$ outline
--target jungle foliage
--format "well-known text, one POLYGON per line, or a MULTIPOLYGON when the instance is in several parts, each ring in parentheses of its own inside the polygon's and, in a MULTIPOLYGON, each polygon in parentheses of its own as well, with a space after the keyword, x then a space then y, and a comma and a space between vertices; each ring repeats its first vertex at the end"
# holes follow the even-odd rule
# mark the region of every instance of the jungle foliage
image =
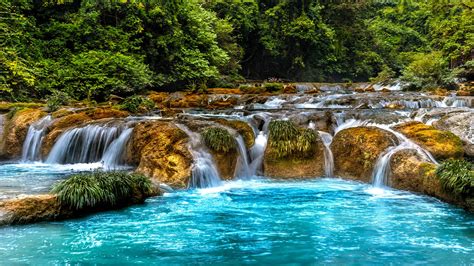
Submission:
POLYGON ((111 94, 126 97, 152 89, 173 91, 186 89, 194 84, 224 87, 235 86, 234 82, 243 78, 260 80, 271 78, 304 81, 364 81, 378 77, 381 81, 400 76, 415 89, 451 86, 456 77, 472 78, 473 68, 474 33, 472 1, 459 0, 453 1, 327 1, 305 0, 203 0, 180 1, 176 0, 129 1, 51 0, 0 0, 0 97, 5 100, 22 101, 47 98, 59 91, 65 93, 72 99, 103 101, 111 94))

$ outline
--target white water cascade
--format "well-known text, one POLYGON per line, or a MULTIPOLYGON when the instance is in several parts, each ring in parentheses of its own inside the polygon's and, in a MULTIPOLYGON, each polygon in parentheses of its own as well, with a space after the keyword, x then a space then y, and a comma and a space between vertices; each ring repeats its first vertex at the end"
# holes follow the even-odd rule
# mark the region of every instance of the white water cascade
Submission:
POLYGON ((41 160, 41 149, 42 141, 45 135, 47 127, 49 126, 52 120, 51 116, 49 114, 31 125, 28 130, 27 135, 23 144, 22 153, 22 161, 25 162, 37 161, 41 160))
POLYGON ((122 132, 118 138, 113 141, 107 149, 102 157, 101 161, 103 162, 104 167, 108 170, 118 169, 122 168, 125 164, 124 159, 125 149, 128 142, 133 132, 133 128, 127 128, 122 132))
POLYGON ((203 143, 200 134, 193 132, 185 126, 180 124, 176 124, 176 126, 185 132, 189 137, 189 149, 191 152, 194 161, 192 167, 192 176, 188 186, 191 188, 207 188, 219 186, 222 182, 220 178, 213 159, 212 155, 208 152, 203 143))
POLYGON ((263 169, 262 169, 264 154, 267 144, 268 139, 267 135, 264 131, 260 131, 255 139, 255 141, 254 145, 251 149, 250 151, 251 159, 250 170, 253 176, 259 175, 263 175, 263 169))
POLYGON ((332 177, 334 172, 334 159, 333 154, 331 150, 330 145, 332 143, 332 139, 333 139, 332 135, 326 132, 322 131, 318 131, 325 148, 324 152, 325 160, 325 176, 328 177, 332 177))
POLYGON ((249 163, 249 159, 245 143, 241 135, 239 135, 234 139, 236 139, 237 149, 239 153, 236 170, 234 176, 239 179, 250 179, 253 175, 252 171, 251 171, 249 163))
POLYGON ((123 155, 124 148, 131 134, 131 130, 122 125, 118 126, 110 125, 98 125, 88 125, 84 127, 71 129, 63 133, 57 140, 48 156, 46 162, 53 164, 91 163, 99 162, 110 163, 112 164, 103 166, 106 168, 112 168, 116 167, 115 163, 120 162, 123 155))

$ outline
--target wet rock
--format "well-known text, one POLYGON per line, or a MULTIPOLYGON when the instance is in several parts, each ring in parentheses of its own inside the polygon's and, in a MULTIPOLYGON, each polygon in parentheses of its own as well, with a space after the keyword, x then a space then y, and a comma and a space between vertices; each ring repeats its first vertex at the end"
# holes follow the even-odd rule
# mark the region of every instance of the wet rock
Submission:
POLYGON ((382 129, 375 127, 355 127, 353 128, 349 128, 339 131, 335 136, 331 145, 331 149, 334 155, 335 171, 335 175, 345 178, 359 180, 366 182, 370 182, 374 167, 378 158, 388 147, 397 145, 397 139, 395 135, 382 129))
POLYGON ((139 123, 134 127, 134 132, 127 148, 128 163, 138 165, 136 171, 149 177, 160 183, 164 183, 174 188, 183 188, 187 187, 191 174, 192 156, 188 149, 188 138, 186 134, 172 123, 164 121, 148 121, 139 123))
POLYGON ((249 125, 249 124, 243 121, 237 120, 217 119, 212 120, 220 124, 233 129, 239 133, 243 138, 245 142, 247 149, 249 149, 254 145, 255 137, 253 130, 249 125))
POLYGON ((295 86, 291 84, 287 85, 285 85, 283 89, 283 93, 286 94, 293 94, 297 93, 297 90, 295 86))
POLYGON ((0 157, 3 157, 5 159, 11 159, 18 158, 21 154, 23 143, 25 139, 30 125, 46 115, 46 113, 40 109, 31 109, 27 108, 15 112, 12 118, 6 121, 4 125, 3 137, 0 144, 0 157))
POLYGON ((439 130, 431 126, 426 125, 420 122, 408 122, 394 127, 394 129, 400 132, 423 148, 427 150, 437 159, 459 158, 463 156, 464 152, 461 139, 454 134, 448 131, 439 130))
POLYGON ((392 156, 390 165, 391 171, 389 178, 389 186, 398 189, 420 193, 438 198, 446 202, 460 206, 467 209, 467 210, 474 211, 474 202, 461 199, 445 191, 439 179, 436 175, 436 165, 426 162, 419 156, 415 150, 401 150, 392 156))
POLYGON ((454 113, 445 116, 439 120, 434 122, 433 125, 436 129, 442 130, 449 131, 459 137, 462 141, 465 154, 470 157, 474 157, 474 112, 470 111, 468 112, 454 113))

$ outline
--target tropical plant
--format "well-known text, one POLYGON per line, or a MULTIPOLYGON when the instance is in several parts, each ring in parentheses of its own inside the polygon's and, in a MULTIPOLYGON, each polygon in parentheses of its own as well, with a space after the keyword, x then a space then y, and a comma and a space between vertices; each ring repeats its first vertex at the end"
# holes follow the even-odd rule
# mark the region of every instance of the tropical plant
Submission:
POLYGON ((155 106, 155 103, 150 99, 146 97, 137 95, 136 95, 125 98, 121 105, 121 109, 126 110, 132 113, 147 112, 149 112, 153 110, 155 106))
POLYGON ((125 172, 106 172, 96 171, 98 172, 74 174, 67 179, 59 182, 54 186, 51 192, 56 194, 61 205, 76 210, 82 210, 88 208, 92 209, 96 208, 115 207, 131 202, 134 197, 138 195, 149 195, 152 191, 152 184, 149 178, 139 174, 132 174, 125 172))
POLYGON ((303 128, 297 128, 292 122, 285 120, 277 120, 270 122, 269 129, 270 133, 269 138, 269 142, 270 148, 274 151, 273 156, 278 159, 281 158, 285 158, 291 156, 302 158, 308 158, 314 153, 315 145, 317 141, 317 135, 314 130, 303 128))
POLYGON ((236 145, 235 140, 230 133, 226 130, 222 128, 218 127, 211 127, 204 130, 201 134, 203 138, 204 142, 208 148, 214 151, 226 153, 234 149, 236 145))
POLYGON ((454 194, 459 197, 464 198, 469 196, 472 197, 474 196, 474 165, 468 161, 455 159, 449 159, 437 167, 436 173, 440 180, 445 190, 454 194))
POLYGON ((66 105, 69 103, 70 98, 68 94, 64 92, 55 90, 51 95, 47 97, 47 106, 49 111, 53 112, 59 109, 61 106, 66 105))

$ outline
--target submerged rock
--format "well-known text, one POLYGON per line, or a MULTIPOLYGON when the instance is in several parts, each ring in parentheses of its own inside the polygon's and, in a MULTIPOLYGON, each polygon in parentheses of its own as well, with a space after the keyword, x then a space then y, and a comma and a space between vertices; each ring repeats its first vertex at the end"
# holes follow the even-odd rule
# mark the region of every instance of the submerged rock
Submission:
POLYGON ((463 156, 464 152, 461 139, 454 134, 448 131, 439 130, 431 126, 426 125, 420 122, 408 122, 394 127, 394 129, 400 132, 423 148, 427 150, 437 159, 459 158, 463 156))
POLYGON ((21 109, 23 110, 16 111, 11 119, 6 122, 4 126, 3 137, 1 141, 0 148, 0 156, 7 159, 12 159, 17 158, 21 155, 22 147, 24 141, 26 137, 30 125, 36 122, 42 117, 46 115, 46 113, 40 109, 21 109))
POLYGON ((337 133, 333 139, 331 146, 334 158, 335 175, 344 178, 359 180, 366 182, 370 182, 371 180, 372 172, 379 156, 389 147, 397 145, 397 139, 395 135, 385 130, 375 127, 354 127, 342 130, 337 133))
POLYGON ((187 143, 188 139, 187 135, 180 129, 176 127, 173 123, 165 121, 149 121, 138 123, 135 127, 133 135, 129 143, 127 155, 129 163, 137 165, 137 172, 148 176, 161 183, 164 183, 174 188, 183 188, 187 187, 191 174, 192 156, 188 149, 187 143))
POLYGON ((456 135, 462 140, 465 154, 470 157, 474 157, 474 112, 464 112, 451 114, 445 116, 432 124, 437 129, 442 130, 449 131, 456 135))

